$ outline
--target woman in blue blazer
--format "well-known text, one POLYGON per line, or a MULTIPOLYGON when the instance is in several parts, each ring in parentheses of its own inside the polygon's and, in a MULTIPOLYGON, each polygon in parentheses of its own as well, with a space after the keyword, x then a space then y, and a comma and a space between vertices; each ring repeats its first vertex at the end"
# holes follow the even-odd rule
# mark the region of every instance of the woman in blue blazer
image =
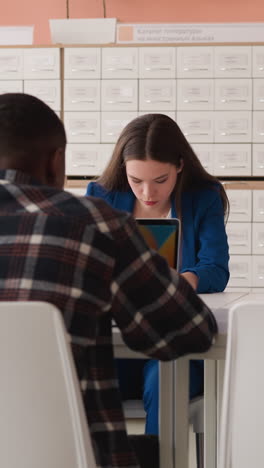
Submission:
MULTIPOLYGON (((136 218, 178 217, 181 221, 182 226, 180 271, 198 293, 220 292, 224 290, 229 278, 228 262, 229 258, 227 238, 225 230, 225 215, 228 210, 228 201, 224 189, 218 180, 206 172, 175 121, 163 114, 146 114, 131 121, 124 129, 117 142, 111 159, 104 172, 97 182, 90 182, 87 189, 87 194, 103 199, 115 208, 133 213, 136 218)), ((118 360, 118 369, 121 391, 125 399, 139 397, 138 382, 144 380, 143 399, 146 412, 146 434, 158 434, 158 361, 149 361, 133 360, 118 360)), ((203 392, 203 361, 191 361, 190 372, 190 399, 203 392)))

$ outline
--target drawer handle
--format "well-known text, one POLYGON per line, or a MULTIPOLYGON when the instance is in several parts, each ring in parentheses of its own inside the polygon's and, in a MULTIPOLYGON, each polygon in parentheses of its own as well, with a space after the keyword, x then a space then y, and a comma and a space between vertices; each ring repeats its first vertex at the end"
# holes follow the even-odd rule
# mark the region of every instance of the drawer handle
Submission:
POLYGON ((84 132, 85 131, 76 132, 72 131, 69 133, 73 136, 84 135, 95 135, 95 132, 94 131, 90 131, 84 132))
POLYGON ((248 101, 246 99, 238 98, 237 99, 233 98, 228 98, 230 99, 226 98, 228 99, 221 99, 221 102, 224 103, 230 103, 243 102, 243 103, 248 101))
POLYGON ((202 99, 198 100, 184 99, 184 101, 182 102, 187 103, 209 103, 209 99, 202 99))
POLYGON ((193 136, 191 135, 198 136, 209 136, 209 133, 203 132, 198 133, 192 132, 188 133, 190 132, 185 132, 184 135, 189 136, 193 136))
POLYGON ((220 70, 225 71, 243 71, 247 70, 247 67, 220 67, 220 70))
POLYGON ((94 103, 97 101, 90 99, 72 99, 71 102, 72 104, 79 103, 94 103))
POLYGON ((145 102, 149 104, 154 103, 171 103, 171 100, 153 99, 155 100, 146 99, 145 102))
POLYGON ((145 70, 148 71, 170 71, 173 69, 170 67, 145 67, 145 70))
POLYGON ((243 135, 247 135, 247 132, 220 132, 220 135, 225 136, 236 136, 243 135))
POLYGON ((185 71, 209 71, 209 68, 205 68, 199 67, 201 68, 194 68, 196 67, 192 68, 188 68, 186 67, 182 69, 185 71))
POLYGON ((110 71, 133 71, 133 68, 131 67, 108 67, 107 70, 110 71))
POLYGON ((107 103, 110 104, 130 104, 134 102, 132 100, 128 101, 120 100, 116 101, 118 100, 108 100, 107 103))
POLYGON ((96 71, 96 68, 94 67, 89 67, 85 68, 79 68, 81 69, 76 68, 72 68, 71 70, 73 73, 78 72, 94 71, 96 71))
POLYGON ((45 71, 50 72, 54 71, 54 68, 44 68, 40 67, 38 68, 31 68, 31 71, 34 72, 45 71))

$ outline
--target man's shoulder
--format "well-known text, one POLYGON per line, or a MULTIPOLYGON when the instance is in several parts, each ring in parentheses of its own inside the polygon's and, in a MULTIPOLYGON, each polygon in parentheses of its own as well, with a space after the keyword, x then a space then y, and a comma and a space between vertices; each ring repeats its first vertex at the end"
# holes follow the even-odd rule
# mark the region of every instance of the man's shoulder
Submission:
POLYGON ((127 222, 131 216, 127 213, 113 208, 101 198, 97 198, 84 196, 76 196, 66 191, 59 191, 55 197, 57 201, 56 206, 58 214, 61 214, 64 218, 66 217, 70 220, 86 225, 88 224, 96 226, 101 232, 111 232, 127 222))

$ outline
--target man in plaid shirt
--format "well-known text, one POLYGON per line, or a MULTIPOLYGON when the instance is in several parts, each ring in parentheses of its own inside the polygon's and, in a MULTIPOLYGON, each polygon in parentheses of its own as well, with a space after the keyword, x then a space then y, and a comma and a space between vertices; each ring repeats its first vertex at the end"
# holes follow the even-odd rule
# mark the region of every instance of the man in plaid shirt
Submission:
POLYGON ((0 301, 47 301, 58 307, 63 315, 68 330, 72 336, 74 356, 81 385, 87 417, 98 467, 107 468, 138 468, 138 462, 127 437, 114 363, 112 336, 112 319, 114 319, 127 346, 156 359, 171 360, 184 354, 205 351, 210 347, 217 329, 215 318, 184 278, 169 268, 165 260, 146 246, 131 215, 114 210, 99 199, 76 197, 64 191, 66 135, 62 122, 50 108, 37 98, 23 94, 5 94, 0 97, 0 301))

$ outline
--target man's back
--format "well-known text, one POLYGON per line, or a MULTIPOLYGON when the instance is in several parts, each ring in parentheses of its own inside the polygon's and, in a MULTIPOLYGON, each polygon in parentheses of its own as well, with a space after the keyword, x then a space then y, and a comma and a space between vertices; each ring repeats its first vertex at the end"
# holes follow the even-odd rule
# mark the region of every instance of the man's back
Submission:
POLYGON ((122 333, 124 339, 130 347, 159 359, 171 359, 188 352, 203 351, 209 347, 216 328, 214 320, 206 306, 201 302, 187 282, 171 272, 163 259, 148 249, 137 230, 132 217, 125 213, 114 211, 103 202, 96 199, 76 198, 65 192, 39 184, 24 174, 12 170, 0 171, 0 300, 43 300, 54 304, 61 310, 68 330, 73 338, 73 351, 84 397, 84 401, 98 465, 107 468, 124 467, 135 468, 137 463, 127 438, 114 365, 111 324, 113 317, 122 333))

